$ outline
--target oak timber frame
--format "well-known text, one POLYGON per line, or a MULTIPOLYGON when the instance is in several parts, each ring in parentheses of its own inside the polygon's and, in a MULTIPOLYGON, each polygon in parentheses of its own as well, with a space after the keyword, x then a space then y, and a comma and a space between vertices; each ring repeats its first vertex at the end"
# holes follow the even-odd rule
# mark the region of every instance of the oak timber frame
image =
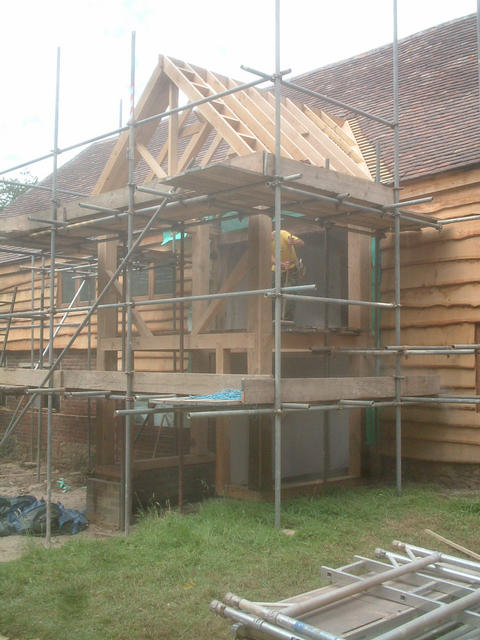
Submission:
MULTIPOLYGON (((61 211, 61 225, 52 223, 58 213, 44 212, 34 221, 25 216, 16 220, 14 228, 2 219, 0 230, 12 242, 40 249, 48 247, 48 238, 54 238, 61 247, 98 246, 100 296, 89 310, 85 324, 96 310, 98 319, 97 372, 81 372, 81 379, 73 380, 54 381, 64 350, 54 362, 47 374, 41 373, 38 387, 50 385, 52 389, 98 389, 100 370, 102 390, 122 392, 128 409, 135 391, 152 388, 177 394, 199 393, 206 376, 182 371, 163 377, 129 370, 118 372, 118 355, 122 350, 122 338, 117 335, 117 309, 111 306, 119 303, 117 240, 129 227, 128 254, 121 264, 131 271, 131 259, 138 242, 132 242, 132 228, 158 234, 175 227, 194 233, 192 296, 206 296, 194 302, 192 332, 175 335, 155 335, 144 325, 139 308, 128 297, 119 304, 129 309, 128 334, 136 323, 139 335, 128 337, 126 348, 133 365, 135 351, 178 351, 183 370, 184 352, 194 353, 200 361, 208 353, 215 353, 215 372, 222 380, 209 378, 209 392, 228 385, 231 352, 247 351, 247 380, 275 382, 273 398, 275 418, 281 420, 282 402, 299 402, 299 395, 287 400, 278 392, 279 374, 272 375, 272 350, 279 359, 283 351, 307 352, 325 346, 325 333, 280 335, 278 310, 282 292, 277 282, 273 289, 277 320, 272 327, 270 298, 260 295, 249 295, 247 331, 238 335, 204 331, 221 304, 208 292, 209 228, 207 218, 238 209, 249 218, 248 255, 223 284, 225 296, 234 289, 243 269, 247 269, 249 291, 271 290, 271 216, 279 230, 281 210, 277 198, 309 219, 322 218, 324 223, 335 224, 348 229, 350 278, 349 305, 349 328, 358 334, 329 335, 328 348, 359 347, 367 329, 368 283, 364 277, 367 238, 358 231, 384 231, 421 228, 424 224, 435 226, 435 220, 409 212, 402 218, 396 192, 370 180, 354 139, 325 114, 300 108, 290 100, 279 101, 279 70, 260 81, 276 79, 275 96, 258 92, 253 83, 247 87, 184 63, 163 57, 136 108, 128 128, 122 134, 90 198, 67 204, 61 211), (155 158, 147 147, 161 111, 168 120, 169 137, 155 158), (146 190, 134 189, 132 167, 140 156, 149 168, 146 190), (191 101, 188 107, 178 107, 179 90, 191 101), (195 105, 197 122, 190 123, 185 114, 195 105), (212 162, 224 146, 227 154, 221 162, 212 162), (180 138, 187 138, 183 154, 178 153, 180 138), (198 158, 198 169, 187 169, 194 158, 198 158), (180 197, 169 192, 172 187, 179 190, 180 197), (85 237, 85 228, 92 230, 91 237, 85 237), (364 299, 365 307, 353 304, 364 299), (124 160, 128 149, 129 163, 124 160)), ((360 408, 352 403, 370 398, 382 398, 399 408, 402 393, 399 369, 394 377, 382 381, 363 379, 361 397, 352 397, 351 378, 343 384, 338 378, 332 398, 318 392, 318 379, 303 380, 302 387, 310 390, 313 403, 345 400, 351 416, 351 478, 360 476, 360 408), (384 382, 383 395, 376 395, 384 382)), ((258 480, 258 490, 271 490, 273 471, 272 436, 269 407, 264 414, 258 411, 259 423, 251 428, 252 441, 258 442, 257 457, 252 463, 252 473, 258 480)), ((217 417, 216 491, 222 495, 229 487, 228 452, 229 442, 228 421, 217 417)), ((111 458, 103 443, 110 441, 106 420, 98 431, 99 460, 104 464, 111 458)), ((418 395, 435 395, 439 391, 436 379, 426 379, 417 387, 418 395)), ((127 484, 131 468, 125 467, 125 510, 131 508, 127 484)), ((101 412, 113 415, 111 400, 104 400, 101 412)), ((271 390, 256 402, 272 405, 271 390)), ((19 385, 27 385, 27 372, 18 372, 19 385)), ((275 482, 275 497, 279 497, 280 486, 275 482)), ((398 310, 398 296, 394 304, 384 303, 398 310)), ((186 295, 179 304, 193 301, 186 295)), ((130 447, 127 428, 126 449, 130 447)), ((124 524, 128 533, 129 517, 124 524)))

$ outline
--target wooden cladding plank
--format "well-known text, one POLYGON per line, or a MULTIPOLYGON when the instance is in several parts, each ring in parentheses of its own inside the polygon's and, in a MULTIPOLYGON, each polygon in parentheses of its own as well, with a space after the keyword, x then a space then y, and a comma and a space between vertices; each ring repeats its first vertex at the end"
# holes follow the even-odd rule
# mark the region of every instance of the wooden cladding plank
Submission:
MULTIPOLYGON (((480 306, 480 283, 467 283, 458 285, 448 285, 440 287, 433 287, 414 289, 408 289, 402 292, 402 307, 406 308, 419 309, 427 307, 465 307, 476 308, 480 306)), ((384 301, 392 301, 392 295, 382 297, 384 301)), ((457 319, 461 321, 461 316, 457 319)))
MULTIPOLYGON (((438 242, 425 242, 402 248, 401 253, 401 261, 402 265, 422 265, 426 264, 462 260, 471 260, 478 259, 480 244, 478 237, 471 237, 458 240, 449 240, 444 238, 441 233, 435 238, 438 242)), ((382 269, 393 268, 394 264, 394 253, 393 248, 389 248, 382 251, 382 269)))
MULTIPOLYGON (((432 420, 431 424, 415 423, 407 420, 403 420, 403 436, 408 439, 414 439, 429 442, 458 443, 475 445, 480 446, 480 429, 476 428, 469 428, 441 425, 432 420)), ((395 421, 381 421, 381 431, 384 436, 388 438, 393 438, 395 433, 395 421)))
MULTIPOLYGON (((446 387, 448 388, 455 387, 459 389, 472 390, 475 388, 475 369, 448 369, 444 367, 437 367, 433 368, 427 367, 417 367, 413 362, 411 367, 409 359, 403 367, 403 372, 407 377, 426 374, 431 372, 438 376, 442 388, 446 387)), ((430 395, 428 393, 424 395, 430 395)))
MULTIPOLYGON (((480 280, 480 260, 460 260, 445 263, 405 266, 401 268, 400 280, 402 289, 426 287, 431 287, 476 282, 480 280)), ((388 269, 383 272, 382 276, 381 291, 384 292, 392 291, 394 287, 394 274, 393 269, 388 269)))
MULTIPOLYGON (((447 308, 440 306, 425 307, 419 309, 402 307, 401 316, 402 328, 417 327, 444 326, 458 323, 459 317, 465 322, 480 322, 480 307, 467 307, 460 304, 456 304, 447 308)), ((395 325, 394 316, 394 312, 388 311, 383 313, 381 319, 382 329, 392 329, 395 325)))
POLYGON ((436 194, 442 191, 471 185, 480 184, 480 171, 478 168, 474 169, 469 168, 468 172, 462 169, 456 171, 452 171, 442 174, 438 174, 433 177, 429 177, 410 183, 405 183, 402 188, 402 199, 409 199, 421 196, 427 194, 436 194))
MULTIPOLYGON (((415 440, 410 439, 402 441, 402 454, 404 458, 409 458, 427 461, 451 463, 459 463, 478 464, 480 461, 480 446, 469 444, 465 444, 446 442, 427 442, 420 440, 415 440)), ((395 455, 395 441, 386 441, 381 443, 380 448, 380 453, 393 456, 395 455)))
MULTIPOLYGON (((456 405, 453 407, 450 405, 432 405, 424 407, 420 406, 405 407, 402 411, 402 420, 406 423, 411 422, 425 424, 432 424, 456 427, 463 427, 473 429, 480 429, 480 416, 472 405, 456 405)), ((381 410, 381 419, 387 421, 394 420, 395 412, 395 408, 385 408, 381 410)))
MULTIPOLYGON (((435 326, 426 328, 423 327, 403 329, 401 333, 401 343, 405 345, 442 345, 465 344, 473 344, 474 340, 474 325, 466 323, 457 323, 459 324, 440 327, 435 326)), ((391 330, 386 330, 382 332, 382 343, 386 345, 390 344, 394 344, 394 332, 391 330)))
MULTIPOLYGON (((394 397, 395 393, 394 377, 382 377, 334 378, 290 378, 282 380, 282 402, 316 402, 333 401, 343 399, 361 399, 394 397)), ((253 380, 246 378, 242 384, 243 400, 246 404, 272 403, 274 399, 274 384, 273 379, 263 379, 253 380)), ((402 395, 434 395, 439 393, 440 389, 439 378, 435 376, 408 376, 402 382, 402 395)))
MULTIPOLYGON (((477 239, 480 234, 480 220, 472 220, 446 226, 440 231, 430 228, 425 228, 420 231, 403 233, 400 237, 401 256, 403 249, 413 247, 421 247, 428 245, 426 251, 432 243, 442 242, 443 243, 472 237, 477 239)), ((448 217, 459 217, 472 215, 478 213, 479 205, 465 207, 457 207, 448 212, 448 217)), ((393 234, 389 234, 382 241, 382 251, 393 251, 393 234)))
MULTIPOLYGON (((479 184, 463 186, 459 188, 453 188, 447 191, 435 192, 431 194, 434 195, 433 201, 417 205, 411 209, 419 213, 426 213, 436 215, 447 209, 461 205, 470 204, 480 204, 479 189, 479 184)), ((405 197, 402 192, 402 199, 405 197)), ((422 195, 430 195, 428 193, 422 195)))

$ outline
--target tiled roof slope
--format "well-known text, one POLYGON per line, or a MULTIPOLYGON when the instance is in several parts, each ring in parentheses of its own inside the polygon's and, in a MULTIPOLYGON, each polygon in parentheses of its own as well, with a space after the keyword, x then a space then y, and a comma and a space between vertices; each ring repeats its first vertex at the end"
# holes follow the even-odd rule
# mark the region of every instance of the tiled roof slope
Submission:
MULTIPOLYGON (((103 168, 116 142, 116 138, 95 143, 85 149, 71 160, 60 167, 57 172, 57 186, 59 190, 64 189, 82 194, 89 195, 94 187, 103 168)), ((48 209, 51 205, 51 192, 37 189, 29 189, 19 197, 10 205, 0 212, 0 216, 15 216, 27 213, 33 214, 48 209)), ((58 199, 60 205, 74 199, 76 196, 59 192, 58 199)), ((50 187, 52 182, 52 175, 39 182, 40 186, 50 187)), ((34 175, 34 164, 31 171, 34 175)))
MULTIPOLYGON (((480 109, 478 87, 476 16, 472 15, 448 22, 408 37, 399 42, 400 173, 403 180, 463 167, 480 162, 480 109)), ((393 118, 392 44, 298 76, 294 82, 389 120, 393 118)), ((391 166, 393 154, 393 136, 386 127, 364 117, 358 117, 360 128, 373 146, 380 140, 382 151, 382 160, 391 166)), ((344 118, 352 118, 352 114, 321 101, 286 90, 288 94, 344 118)))

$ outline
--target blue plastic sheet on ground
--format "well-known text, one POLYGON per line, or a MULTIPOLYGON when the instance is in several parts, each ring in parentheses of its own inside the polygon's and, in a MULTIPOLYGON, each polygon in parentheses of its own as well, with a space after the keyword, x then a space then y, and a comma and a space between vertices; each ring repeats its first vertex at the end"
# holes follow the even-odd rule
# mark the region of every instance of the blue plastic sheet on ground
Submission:
MULTIPOLYGON (((45 532, 46 512, 46 500, 21 501, 17 498, 0 497, 2 501, 11 500, 11 506, 0 520, 0 536, 20 534, 41 534, 45 532)), ((50 516, 51 514, 52 533, 73 535, 87 528, 88 522, 85 516, 85 512, 66 508, 60 502, 51 503, 50 516)))

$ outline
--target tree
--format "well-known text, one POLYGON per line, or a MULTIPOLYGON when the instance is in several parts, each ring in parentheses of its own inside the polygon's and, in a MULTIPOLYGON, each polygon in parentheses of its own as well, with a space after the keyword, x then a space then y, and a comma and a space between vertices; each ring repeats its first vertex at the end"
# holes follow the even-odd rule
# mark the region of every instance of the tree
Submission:
POLYGON ((31 175, 28 171, 21 172, 21 180, 17 179, 10 181, 6 181, 0 180, 0 211, 10 204, 29 188, 29 186, 37 183, 38 179, 37 177, 31 175))

